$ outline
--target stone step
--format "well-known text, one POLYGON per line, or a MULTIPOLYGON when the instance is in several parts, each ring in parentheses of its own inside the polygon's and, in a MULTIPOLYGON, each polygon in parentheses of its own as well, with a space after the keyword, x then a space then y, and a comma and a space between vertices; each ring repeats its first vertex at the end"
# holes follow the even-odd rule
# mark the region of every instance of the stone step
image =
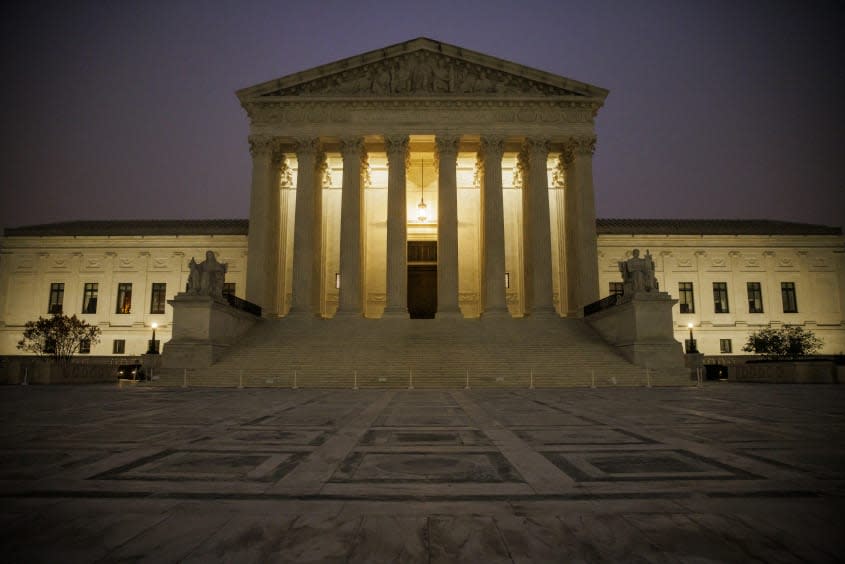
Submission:
MULTIPOLYGON (((535 387, 585 386, 641 386, 649 383, 688 385, 688 381, 675 375, 646 374, 643 368, 632 365, 607 344, 581 319, 568 319, 396 320, 290 318, 262 320, 213 367, 189 372, 189 386, 242 386, 292 387, 295 370, 297 387, 358 388, 373 387, 398 388, 465 388, 468 370, 471 387, 529 388, 533 379, 535 387)), ((184 376, 181 372, 162 375, 161 385, 184 385, 184 376)))

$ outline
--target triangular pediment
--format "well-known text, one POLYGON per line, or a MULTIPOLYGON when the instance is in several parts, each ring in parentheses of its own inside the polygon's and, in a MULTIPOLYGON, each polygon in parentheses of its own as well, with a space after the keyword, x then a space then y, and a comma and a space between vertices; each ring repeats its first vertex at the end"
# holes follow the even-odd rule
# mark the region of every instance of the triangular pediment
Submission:
POLYGON ((407 42, 321 66, 242 90, 237 93, 241 101, 284 97, 332 98, 431 97, 584 97, 604 99, 608 92, 601 88, 465 49, 424 38, 407 42))

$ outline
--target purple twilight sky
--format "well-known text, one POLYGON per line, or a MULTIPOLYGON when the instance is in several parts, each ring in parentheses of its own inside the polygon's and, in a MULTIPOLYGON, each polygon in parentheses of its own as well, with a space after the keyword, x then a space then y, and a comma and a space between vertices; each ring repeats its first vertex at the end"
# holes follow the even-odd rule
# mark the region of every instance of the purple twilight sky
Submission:
POLYGON ((3 120, 0 177, 0 228, 76 219, 247 218, 251 172, 246 117, 233 92, 237 89, 422 35, 606 88, 611 92, 597 119, 598 143, 594 166, 598 217, 767 218, 845 226, 845 131, 842 108, 845 101, 843 10, 836 2, 686 1, 594 2, 465 0, 411 2, 395 1, 201 2, 152 0, 144 2, 17 2, 2 8, 3 120))

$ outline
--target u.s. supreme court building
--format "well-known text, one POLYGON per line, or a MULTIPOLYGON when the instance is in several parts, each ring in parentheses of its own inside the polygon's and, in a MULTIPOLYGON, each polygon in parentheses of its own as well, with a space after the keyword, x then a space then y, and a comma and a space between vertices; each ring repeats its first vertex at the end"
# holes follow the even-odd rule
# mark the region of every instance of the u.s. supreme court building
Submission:
MULTIPOLYGON (((592 164, 596 143, 594 123, 608 93, 604 89, 421 37, 237 91, 250 122, 249 147, 252 158, 249 220, 190 222, 77 222, 6 229, 0 256, 0 354, 12 354, 25 322, 55 310, 76 314, 104 329, 102 342, 85 352, 92 355, 143 354, 154 321, 167 358, 169 339, 186 346, 210 337, 189 331, 179 335, 178 297, 190 277, 189 259, 201 260, 209 249, 227 266, 225 291, 261 307, 261 319, 230 322, 208 350, 209 364, 194 381, 211 385, 289 385, 296 379, 332 385, 354 378, 354 385, 414 385, 461 383, 563 385, 595 383, 640 383, 652 336, 640 333, 638 358, 619 353, 625 339, 585 320, 584 307, 621 290, 619 263, 629 259, 634 248, 649 252, 658 286, 671 300, 668 317, 643 317, 638 323, 664 323, 679 354, 692 323, 701 352, 712 356, 738 354, 749 332, 771 324, 801 324, 823 338, 827 354, 845 350, 845 246, 840 228, 772 221, 704 220, 596 220, 592 164)), ((186 304, 192 324, 198 323, 197 303, 186 304)), ((682 383, 678 370, 664 383, 682 383)))

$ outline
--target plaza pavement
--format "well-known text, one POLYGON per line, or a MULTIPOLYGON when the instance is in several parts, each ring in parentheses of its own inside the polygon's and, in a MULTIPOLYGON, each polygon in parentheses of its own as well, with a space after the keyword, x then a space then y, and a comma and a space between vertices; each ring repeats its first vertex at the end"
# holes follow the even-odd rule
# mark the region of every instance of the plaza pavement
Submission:
POLYGON ((835 562, 844 558, 845 387, 713 383, 700 388, 638 388, 438 391, 118 388, 114 386, 0 387, 0 559, 7 562, 221 561, 362 562, 835 562))

